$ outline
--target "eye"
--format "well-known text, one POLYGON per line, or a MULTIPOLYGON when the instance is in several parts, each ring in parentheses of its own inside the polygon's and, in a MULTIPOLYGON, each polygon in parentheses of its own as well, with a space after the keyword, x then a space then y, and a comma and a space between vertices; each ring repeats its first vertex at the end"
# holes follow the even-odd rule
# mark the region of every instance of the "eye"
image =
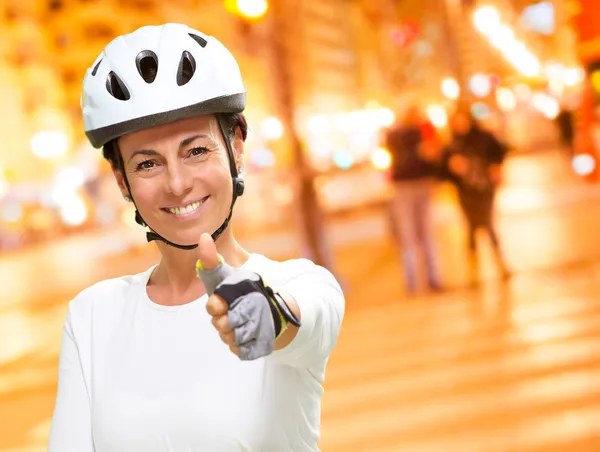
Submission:
POLYGON ((135 169, 136 171, 145 170, 149 170, 153 168, 154 168, 155 164, 153 160, 146 160, 141 162, 140 162, 136 165, 135 169))
POLYGON ((208 149, 205 147, 194 147, 196 148, 192 148, 189 152, 189 156, 191 157, 195 157, 203 155, 208 152, 208 149))

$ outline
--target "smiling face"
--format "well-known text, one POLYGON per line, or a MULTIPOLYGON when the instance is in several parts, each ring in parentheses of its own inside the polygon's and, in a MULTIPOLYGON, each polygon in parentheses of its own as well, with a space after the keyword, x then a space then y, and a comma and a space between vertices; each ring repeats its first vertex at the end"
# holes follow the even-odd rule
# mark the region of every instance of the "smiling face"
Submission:
MULTIPOLYGON (((228 153, 216 119, 213 115, 204 115, 128 134, 120 138, 118 142, 133 199, 142 218, 156 233, 175 243, 186 244, 195 244, 203 232, 212 233, 219 228, 228 216, 233 194, 233 188, 228 153)), ((241 166, 243 154, 243 139, 237 130, 232 144, 237 168, 241 166)), ((122 176, 119 171, 113 171, 124 196, 129 196, 122 176)))

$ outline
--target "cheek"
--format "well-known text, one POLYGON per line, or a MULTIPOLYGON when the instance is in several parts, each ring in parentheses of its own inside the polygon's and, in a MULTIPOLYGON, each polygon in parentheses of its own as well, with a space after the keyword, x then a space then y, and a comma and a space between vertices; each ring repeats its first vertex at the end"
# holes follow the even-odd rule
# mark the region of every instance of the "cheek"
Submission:
POLYGON ((230 198, 232 194, 232 181, 229 169, 225 169, 221 167, 217 170, 213 171, 209 176, 208 174, 206 181, 208 186, 211 191, 211 195, 215 195, 219 201, 225 203, 224 199, 230 198))
POLYGON ((142 207, 153 203, 154 200, 156 200, 157 184, 152 182, 150 179, 136 179, 134 180, 130 180, 130 187, 135 201, 139 208, 143 208, 142 207))
POLYGON ((229 165, 229 160, 225 152, 221 152, 213 160, 211 165, 207 165, 203 170, 202 175, 198 176, 210 187, 214 194, 225 195, 232 193, 232 180, 229 165))

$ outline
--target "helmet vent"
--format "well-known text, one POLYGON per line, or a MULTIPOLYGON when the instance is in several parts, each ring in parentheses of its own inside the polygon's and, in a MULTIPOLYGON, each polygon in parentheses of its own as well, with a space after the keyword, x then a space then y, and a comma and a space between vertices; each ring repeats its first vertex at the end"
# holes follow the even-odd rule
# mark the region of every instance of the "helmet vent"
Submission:
POLYGON ((158 59, 157 55, 153 52, 149 50, 145 50, 136 55, 136 66, 141 76, 144 80, 148 84, 152 83, 155 79, 157 74, 158 68, 158 59))
POLYGON ((202 48, 206 47, 207 43, 207 40, 198 35, 190 33, 188 33, 190 37, 196 41, 202 48))
POLYGON ((102 59, 100 59, 96 65, 94 67, 91 74, 93 76, 95 76, 102 61, 102 59))
POLYGON ((177 85, 182 86, 188 83, 195 73, 196 65, 195 59, 193 57, 188 51, 184 51, 182 54, 177 73, 177 85))
POLYGON ((130 94, 126 87, 119 77, 112 71, 108 75, 106 82, 106 87, 108 92, 114 97, 119 100, 125 101, 130 99, 130 94))

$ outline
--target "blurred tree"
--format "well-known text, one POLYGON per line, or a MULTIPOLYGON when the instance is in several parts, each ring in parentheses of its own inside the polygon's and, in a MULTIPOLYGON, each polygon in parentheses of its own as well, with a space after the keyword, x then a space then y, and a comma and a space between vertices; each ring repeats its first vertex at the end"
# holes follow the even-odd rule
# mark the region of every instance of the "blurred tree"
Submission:
POLYGON ((295 189, 298 207, 295 211, 300 229, 302 254, 316 263, 333 271, 329 245, 326 240, 324 214, 319 202, 315 188, 314 175, 303 142, 296 129, 295 114, 297 99, 292 72, 296 66, 293 60, 293 56, 288 45, 290 36, 293 32, 290 19, 298 16, 289 14, 300 5, 284 5, 282 1, 271 1, 268 15, 266 9, 258 16, 243 11, 258 11, 262 0, 256 0, 254 5, 248 5, 246 10, 240 7, 243 0, 238 0, 236 5, 229 4, 228 9, 234 14, 251 23, 265 15, 267 31, 261 44, 268 46, 267 52, 273 83, 271 88, 276 101, 277 109, 291 148, 292 168, 290 178, 295 189))

